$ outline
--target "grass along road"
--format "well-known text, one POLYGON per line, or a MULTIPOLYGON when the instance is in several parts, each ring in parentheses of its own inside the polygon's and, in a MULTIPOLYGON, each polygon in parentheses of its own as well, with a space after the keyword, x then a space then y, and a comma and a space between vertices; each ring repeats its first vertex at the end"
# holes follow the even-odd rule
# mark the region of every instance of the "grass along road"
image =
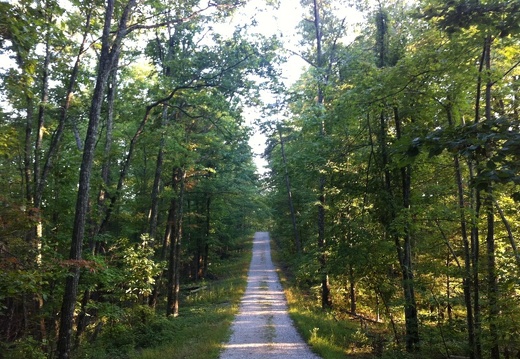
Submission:
POLYGON ((286 298, 271 259, 269 234, 265 232, 257 232, 254 239, 252 260, 249 270, 246 291, 241 301, 239 312, 232 325, 232 334, 228 343, 224 345, 224 350, 221 355, 220 359, 237 359, 241 358, 256 359, 270 358, 287 359, 293 358, 304 359, 320 359, 308 347, 298 334, 288 314, 286 298))

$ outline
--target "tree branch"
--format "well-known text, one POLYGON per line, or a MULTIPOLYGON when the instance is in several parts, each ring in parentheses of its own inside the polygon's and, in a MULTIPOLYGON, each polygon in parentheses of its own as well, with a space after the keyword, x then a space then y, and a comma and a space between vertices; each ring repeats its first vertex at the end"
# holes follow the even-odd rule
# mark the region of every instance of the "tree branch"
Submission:
MULTIPOLYGON (((200 9, 196 10, 191 14, 185 17, 166 20, 158 23, 152 24, 135 24, 128 27, 126 31, 125 35, 133 31, 138 30, 154 29, 162 27, 173 24, 180 24, 188 22, 196 18, 208 10, 213 8, 221 10, 228 9, 233 9, 244 3, 240 1, 230 4, 220 4, 208 2, 207 6, 200 9)), ((162 14, 158 14, 150 18, 152 18, 162 14)))

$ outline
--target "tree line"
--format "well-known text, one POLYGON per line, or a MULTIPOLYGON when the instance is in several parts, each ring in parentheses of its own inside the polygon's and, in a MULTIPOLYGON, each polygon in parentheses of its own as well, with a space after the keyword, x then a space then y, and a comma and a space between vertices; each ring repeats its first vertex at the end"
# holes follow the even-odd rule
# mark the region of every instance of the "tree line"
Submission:
POLYGON ((251 129, 244 123, 243 107, 256 101, 261 79, 275 83, 278 40, 257 35, 252 41, 247 24, 237 27, 231 35, 223 35, 212 29, 244 4, 234 1, 139 2, 134 0, 80 1, 28 1, 0 2, 0 47, 3 57, 13 63, 3 69, 1 76, 2 109, 0 115, 0 219, 0 350, 7 354, 13 345, 27 343, 45 357, 70 358, 83 342, 93 340, 104 329, 102 325, 126 308, 149 306, 164 316, 178 316, 181 284, 207 278, 210 264, 226 257, 256 225, 264 210, 260 197, 260 186, 248 141, 251 129))
POLYGON ((387 335, 385 346, 428 357, 511 358, 519 355, 519 253, 517 248, 520 171, 519 98, 520 60, 519 33, 520 3, 516 1, 394 1, 368 5, 356 3, 366 16, 354 40, 348 40, 348 19, 339 18, 344 3, 321 0, 303 0, 306 17, 300 22, 301 57, 310 65, 300 80, 279 99, 279 105, 264 129, 269 138, 267 151, 269 195, 274 211, 273 234, 290 258, 297 283, 314 294, 315 303, 334 313, 384 323, 387 335))
POLYGON ((300 48, 298 55, 309 65, 295 85, 284 90, 276 64, 284 58, 282 38, 250 36, 249 24, 241 24, 228 36, 213 29, 244 3, 235 1, 198 2, 78 1, 24 1, 0 3, 0 50, 13 63, 1 71, 0 154, 0 349, 26 344, 46 357, 71 358, 83 344, 106 332, 105 324, 116 322, 125 309, 149 307, 159 316, 177 317, 181 285, 211 276, 211 264, 225 258, 252 229, 268 222, 282 250, 287 254, 297 283, 314 295, 314 304, 342 319, 351 316, 382 325, 386 350, 401 350, 424 357, 513 358, 520 350, 518 222, 520 144, 519 125, 519 1, 395 1, 373 4, 354 2, 366 20, 353 29, 344 14, 345 3, 323 0, 301 0, 305 15, 298 30, 300 48), (265 155, 269 165, 263 182, 256 176, 243 113, 244 106, 259 105, 263 88, 275 92, 276 103, 266 107, 262 126, 269 139, 265 155))

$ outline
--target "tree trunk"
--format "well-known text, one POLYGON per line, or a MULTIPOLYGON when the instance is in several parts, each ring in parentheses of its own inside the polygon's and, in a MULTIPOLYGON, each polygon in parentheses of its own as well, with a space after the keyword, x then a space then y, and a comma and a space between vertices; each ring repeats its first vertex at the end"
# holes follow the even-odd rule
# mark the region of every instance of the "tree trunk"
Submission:
MULTIPOLYGON (((451 302, 451 278, 449 274, 446 275, 446 296, 447 304, 446 309, 448 317, 449 322, 451 323, 453 319, 453 312, 451 302)), ((449 273, 450 261, 451 256, 448 252, 446 259, 447 274, 448 273, 449 273)))
POLYGON ((357 303, 356 290, 354 276, 354 272, 352 264, 349 264, 349 281, 350 305, 350 309, 351 313, 356 314, 357 312, 357 303))
MULTIPOLYGON (((164 150, 165 142, 165 131, 164 126, 166 125, 168 118, 168 105, 164 103, 161 118, 161 124, 162 130, 156 162, 154 177, 154 181, 151 194, 151 204, 149 218, 149 227, 148 229, 150 238, 155 239, 157 233, 157 229, 159 218, 159 207, 162 182, 161 178, 163 171, 164 150)), ((155 281, 151 296, 149 298, 149 304, 153 309, 156 306, 160 288, 164 274, 159 274, 155 279, 155 281)), ((166 251, 170 241, 170 233, 171 229, 168 224, 167 225, 160 255, 160 260, 163 261, 166 259, 166 251)), ((169 212, 167 223, 171 223, 170 214, 169 212)))
MULTIPOLYGON (((112 166, 111 154, 113 138, 114 116, 114 109, 116 96, 118 65, 119 61, 116 58, 114 66, 110 74, 107 91, 107 113, 106 120, 105 141, 103 155, 104 156, 101 171, 101 177, 102 183, 98 193, 97 204, 99 214, 98 218, 106 218, 106 213, 108 210, 107 204, 108 189, 111 185, 110 170, 112 166)), ((95 225, 95 230, 92 234, 92 239, 101 232, 106 230, 107 223, 100 222, 95 225)))
MULTIPOLYGON (((46 1, 44 10, 46 26, 45 29, 45 55, 43 63, 40 102, 38 109, 38 114, 36 132, 36 140, 34 146, 32 194, 33 202, 30 211, 31 216, 35 221, 34 226, 30 231, 28 239, 32 242, 31 245, 35 261, 38 266, 41 264, 42 256, 41 252, 42 248, 43 226, 41 210, 41 196, 37 195, 40 179, 41 164, 45 119, 49 93, 49 71, 51 54, 50 45, 50 37, 51 39, 50 27, 53 13, 48 0, 46 1)), ((34 330, 36 336, 44 343, 46 343, 46 329, 45 320, 42 315, 39 320, 39 331, 34 330)), ((30 312, 34 315, 40 312, 44 302, 42 297, 37 293, 33 299, 33 305, 30 312)))
POLYGON ((297 226, 296 217, 292 195, 291 187, 290 182, 288 171, 286 158, 285 151, 284 138, 283 140, 281 125, 277 126, 280 141, 282 158, 284 167, 285 180, 288 198, 290 212, 291 216, 294 238, 295 245, 298 255, 301 254, 301 242, 298 231, 297 226))
POLYGON ((211 212, 211 196, 208 192, 206 195, 206 216, 205 237, 203 253, 202 264, 202 277, 206 277, 208 268, 209 260, 209 244, 211 232, 211 216, 210 218, 211 212))
MULTIPOLYGON (((493 190, 491 182, 486 189, 485 208, 486 208, 487 226, 486 245, 487 253, 487 265, 488 287, 489 326, 491 345, 490 359, 500 359, 498 330, 496 321, 499 316, 498 293, 498 283, 496 271, 495 244, 494 214, 493 195, 493 190)), ((493 84, 491 76, 491 47, 492 39, 489 34, 486 39, 485 64, 487 79, 485 97, 485 113, 486 121, 490 122, 492 117, 491 112, 491 104, 492 96, 491 91, 493 84)))
POLYGON ((36 140, 34 146, 33 175, 33 209, 36 220, 33 236, 34 246, 36 253, 37 263, 41 263, 41 240, 43 236, 43 224, 40 211, 41 207, 41 195, 37 192, 40 188, 41 174, 41 163, 43 148, 43 137, 45 126, 46 109, 49 95, 49 71, 51 54, 50 49, 50 28, 49 24, 52 23, 52 11, 49 7, 49 1, 46 1, 45 7, 46 17, 45 21, 47 25, 45 37, 45 54, 42 72, 42 79, 40 103, 38 107, 38 115, 36 133, 36 140))
MULTIPOLYGON (((97 196, 97 208, 100 218, 104 218, 105 213, 107 209, 106 204, 107 198, 107 190, 110 186, 110 175, 111 159, 110 155, 112 142, 113 125, 115 94, 117 83, 117 65, 118 63, 117 58, 108 80, 107 97, 107 109, 104 152, 104 157, 101 170, 101 175, 102 183, 97 196)), ((87 307, 91 298, 92 290, 88 289, 84 291, 81 303, 81 309, 78 316, 75 345, 76 348, 80 343, 81 336, 89 323, 89 320, 95 318, 95 309, 87 313, 87 307)), ((91 219, 91 232, 89 240, 89 251, 93 254, 97 254, 103 252, 103 242, 96 242, 96 237, 103 231, 107 229, 101 227, 101 222, 94 223, 94 220, 91 219)))
MULTIPOLYGON (((319 259, 321 282, 321 304, 323 309, 332 308, 332 302, 327 266, 325 230, 325 190, 326 180, 324 174, 319 173, 319 183, 318 227, 318 237, 319 259)), ((313 0, 314 23, 316 42, 316 66, 320 71, 324 66, 322 44, 322 38, 320 12, 319 4, 317 0, 313 0)), ((316 104, 318 108, 320 119, 320 134, 321 139, 325 137, 325 125, 322 112, 324 103, 324 95, 321 75, 320 74, 316 104)))
MULTIPOLYGON (((34 117, 34 101, 30 95, 26 95, 26 122, 25 131, 24 154, 24 170, 23 168, 25 187, 25 193, 26 205, 30 207, 32 206, 34 202, 33 195, 34 191, 32 186, 33 182, 31 173, 32 161, 32 139, 31 141, 32 133, 32 129, 34 117)), ((28 241, 32 241, 34 234, 32 230, 28 235, 28 241)))
POLYGON ((110 44, 112 15, 114 11, 114 0, 107 0, 102 39, 102 44, 97 73, 96 83, 90 107, 88 124, 79 176, 78 190, 73 227, 71 246, 69 257, 70 270, 66 280, 61 312, 59 337, 58 335, 57 355, 58 359, 68 359, 70 355, 74 315, 80 272, 80 262, 82 258, 82 250, 89 198, 90 181, 98 129, 107 81, 114 64, 120 53, 122 40, 126 32, 126 25, 132 9, 135 4, 135 0, 130 0, 123 11, 115 39, 110 44))
MULTIPOLYGON (((482 330, 481 325, 480 290, 479 265, 480 259, 480 240, 478 224, 478 218, 480 217, 481 203, 481 195, 479 190, 472 190, 472 209, 474 213, 472 221, 471 236, 471 257, 473 286, 473 303, 475 344, 475 359, 482 359, 482 349, 481 338, 482 330)), ((474 178, 473 169, 473 164, 470 164, 470 178, 474 178)))
POLYGON ((508 236, 509 241, 514 255, 517 266, 520 270, 520 254, 519 254, 515 239, 514 238, 512 229, 510 224, 497 200, 495 199, 494 201, 495 205, 500 217, 503 224, 506 229, 508 236))
POLYGON ((174 212, 172 232, 173 237, 170 246, 168 265, 168 289, 167 316, 178 316, 179 310, 180 275, 181 242, 182 234, 182 228, 183 206, 185 186, 185 171, 181 168, 178 167, 174 169, 173 182, 175 195, 172 200, 170 209, 174 212))
POLYGON ((489 328, 491 344, 491 348, 490 359, 500 359, 498 328, 496 322, 499 317, 500 312, 498 302, 498 297, 499 293, 497 276, 496 271, 495 244, 494 221, 493 191, 490 184, 486 192, 485 206, 487 214, 487 230, 486 241, 487 257, 488 295, 489 317, 489 328))
MULTIPOLYGON (((471 188, 471 201, 470 208, 473 212, 471 224, 471 256, 473 287, 473 302, 474 324, 474 337, 475 359, 482 359, 482 345, 481 340, 482 330, 480 304, 480 281, 479 274, 480 240, 478 224, 478 219, 480 218, 481 202, 481 194, 479 189, 471 188)), ((488 49, 487 39, 485 39, 483 49, 479 64, 477 86, 475 100, 475 114, 474 123, 480 122, 480 104, 481 96, 482 74, 488 49)), ((478 167, 478 161, 472 161, 470 160, 468 164, 470 182, 475 178, 475 168, 478 167)))
MULTIPOLYGON (((405 301, 405 316, 406 338, 406 347, 407 351, 415 351, 420 341, 418 327, 417 307, 415 297, 413 268, 412 255, 412 236, 408 218, 404 228, 402 258, 401 266, 402 272, 404 297, 405 301)), ((411 166, 401 167, 402 197, 402 208, 409 213, 411 205, 411 166)), ((400 139, 402 135, 401 122, 397 108, 394 108, 394 115, 397 139, 400 139)))
MULTIPOLYGON (((468 339, 469 355, 470 359, 475 359, 476 352, 473 311, 471 296, 471 279, 472 275, 471 268, 471 250, 467 230, 467 224, 465 215, 464 187, 461 168, 458 155, 453 155, 455 174, 455 179, 457 186, 457 193, 459 212, 460 225, 463 244, 464 262, 464 271, 463 286, 464 300, 466 311, 466 323, 468 339)), ((450 127, 454 126, 451 104, 446 107, 448 123, 450 127)))
MULTIPOLYGON (((34 204, 34 208, 38 216, 38 220, 36 232, 37 240, 40 242, 43 231, 40 215, 41 205, 43 197, 43 193, 52 165, 53 160, 57 152, 64 130, 69 108, 72 100, 72 95, 76 82, 79 71, 80 59, 83 53, 90 27, 92 9, 91 7, 86 15, 85 27, 74 65, 71 72, 67 89, 59 114, 58 125, 52 136, 49 148, 43 162, 43 165, 40 171, 40 162, 41 142, 35 146, 34 204)), ((40 106, 38 126, 38 133, 42 133, 45 106, 40 106)), ((42 101, 43 105, 47 100, 47 76, 45 73, 43 82, 42 101)), ((50 53, 47 42, 45 63, 44 67, 47 71, 50 61, 50 53)), ((42 323, 42 332, 46 330, 42 323)), ((39 134, 39 142, 43 136, 39 134)))
MULTIPOLYGON (((162 261, 166 260, 166 255, 171 242, 171 238, 175 219, 175 208, 171 201, 170 207, 168 213, 164 235, 159 258, 161 262, 162 261)), ((155 283, 153 289, 152 294, 149 299, 149 306, 155 308, 157 304, 157 300, 159 295, 159 291, 163 281, 164 277, 169 275, 169 268, 165 273, 158 275, 155 279, 155 283)))
MULTIPOLYGON (((154 180, 151 195, 151 204, 149 218, 149 227, 148 231, 151 238, 154 239, 157 232, 158 217, 159 211, 159 197, 161 185, 161 181, 163 166, 163 162, 165 139, 164 128, 161 134, 161 138, 159 144, 159 148, 157 156, 155 169, 154 180)), ((161 125, 163 128, 167 121, 168 113, 168 108, 166 104, 164 104, 161 119, 161 125)))

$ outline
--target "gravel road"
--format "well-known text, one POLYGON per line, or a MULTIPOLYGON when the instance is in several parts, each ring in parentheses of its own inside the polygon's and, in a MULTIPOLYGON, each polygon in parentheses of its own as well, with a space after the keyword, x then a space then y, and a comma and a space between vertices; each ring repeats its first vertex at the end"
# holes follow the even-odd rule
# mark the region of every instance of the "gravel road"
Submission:
POLYGON ((257 232, 254 238, 252 262, 249 269, 247 286, 245 294, 241 301, 239 312, 232 325, 232 335, 229 342, 225 344, 220 359, 260 359, 267 358, 288 359, 292 358, 305 359, 320 359, 317 355, 313 354, 297 332, 288 314, 286 299, 271 259, 269 236, 269 232, 257 232))

